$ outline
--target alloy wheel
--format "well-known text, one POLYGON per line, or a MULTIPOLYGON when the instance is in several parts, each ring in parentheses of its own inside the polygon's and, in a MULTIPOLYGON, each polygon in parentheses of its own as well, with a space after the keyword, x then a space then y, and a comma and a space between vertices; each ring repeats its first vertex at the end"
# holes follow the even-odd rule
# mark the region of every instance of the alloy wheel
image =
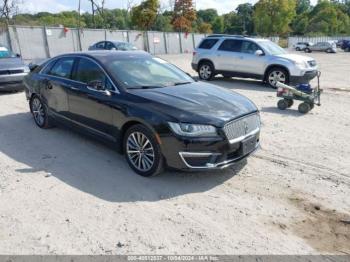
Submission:
POLYGON ((129 135, 127 142, 127 154, 130 161, 135 168, 143 172, 149 171, 153 167, 155 159, 155 154, 154 149, 150 141, 147 136, 140 132, 134 132, 129 135))
POLYGON ((205 64, 201 66, 200 69, 200 74, 201 78, 205 80, 210 78, 210 77, 212 73, 212 71, 209 65, 205 64))
POLYGON ((268 80, 270 84, 270 85, 275 86, 276 86, 277 82, 285 83, 286 81, 286 76, 284 72, 280 71, 272 71, 269 75, 268 80))
POLYGON ((43 126, 45 122, 45 112, 44 107, 42 103, 39 98, 35 97, 36 98, 33 98, 31 105, 33 107, 31 107, 35 122, 40 126, 43 126))

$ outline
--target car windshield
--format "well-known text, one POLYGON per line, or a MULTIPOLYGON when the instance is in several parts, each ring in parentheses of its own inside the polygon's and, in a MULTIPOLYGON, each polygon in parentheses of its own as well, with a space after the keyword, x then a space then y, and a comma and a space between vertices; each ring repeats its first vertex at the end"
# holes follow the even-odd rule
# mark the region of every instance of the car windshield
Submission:
POLYGON ((107 67, 111 74, 123 83, 128 89, 136 88, 158 88, 170 86, 182 85, 194 82, 192 78, 178 68, 167 62, 159 58, 151 57, 143 58, 145 57, 126 57, 126 58, 115 60, 108 63, 107 67))
POLYGON ((282 48, 278 45, 270 41, 263 41, 259 42, 260 45, 265 51, 266 52, 271 55, 277 55, 286 54, 287 52, 282 48))
POLYGON ((7 48, 1 48, 0 46, 0 58, 13 58, 17 56, 12 52, 6 49, 7 48))

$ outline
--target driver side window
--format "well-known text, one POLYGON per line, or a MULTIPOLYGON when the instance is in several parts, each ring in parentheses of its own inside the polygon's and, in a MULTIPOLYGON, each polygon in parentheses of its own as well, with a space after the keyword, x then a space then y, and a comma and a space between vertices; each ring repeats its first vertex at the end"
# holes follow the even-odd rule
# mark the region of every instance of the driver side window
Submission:
POLYGON ((74 76, 74 80, 87 84, 92 81, 101 81, 106 89, 113 90, 112 86, 103 70, 94 62, 88 59, 82 58, 80 58, 78 62, 77 68, 75 73, 74 76))
POLYGON ((261 50, 261 48, 256 44, 252 42, 248 41, 243 41, 241 49, 242 54, 243 53, 252 54, 256 54, 254 53, 258 50, 261 50))

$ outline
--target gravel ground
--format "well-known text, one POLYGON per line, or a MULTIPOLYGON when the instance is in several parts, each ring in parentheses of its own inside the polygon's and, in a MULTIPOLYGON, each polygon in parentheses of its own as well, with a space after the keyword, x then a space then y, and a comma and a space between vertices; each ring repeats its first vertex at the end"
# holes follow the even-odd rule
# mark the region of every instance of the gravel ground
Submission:
MULTIPOLYGON (((137 176, 129 168, 123 157, 110 148, 62 128, 43 130, 36 127, 28 110, 28 106, 23 93, 0 95, 0 254, 7 254, 341 254, 350 253, 350 99, 349 53, 340 53, 333 55, 311 53, 317 60, 323 73, 322 86, 325 90, 322 99, 322 105, 306 115, 299 115, 295 106, 283 112, 276 109, 275 92, 257 81, 236 79, 226 80, 218 77, 211 83, 222 86, 245 95, 254 101, 261 111, 262 123, 261 143, 263 147, 244 164, 220 172, 200 173, 183 173, 166 171, 163 175, 149 179, 137 176)), ((189 55, 162 56, 192 74, 189 55)))

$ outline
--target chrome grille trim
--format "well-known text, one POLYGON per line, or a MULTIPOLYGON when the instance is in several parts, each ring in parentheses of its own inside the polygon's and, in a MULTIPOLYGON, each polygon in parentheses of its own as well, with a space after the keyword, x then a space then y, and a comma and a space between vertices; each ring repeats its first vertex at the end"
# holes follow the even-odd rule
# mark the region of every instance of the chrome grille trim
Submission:
POLYGON ((227 138, 231 144, 234 143, 238 142, 246 138, 259 132, 260 128, 260 123, 259 114, 255 113, 232 121, 226 124, 223 129, 225 134, 227 138))

